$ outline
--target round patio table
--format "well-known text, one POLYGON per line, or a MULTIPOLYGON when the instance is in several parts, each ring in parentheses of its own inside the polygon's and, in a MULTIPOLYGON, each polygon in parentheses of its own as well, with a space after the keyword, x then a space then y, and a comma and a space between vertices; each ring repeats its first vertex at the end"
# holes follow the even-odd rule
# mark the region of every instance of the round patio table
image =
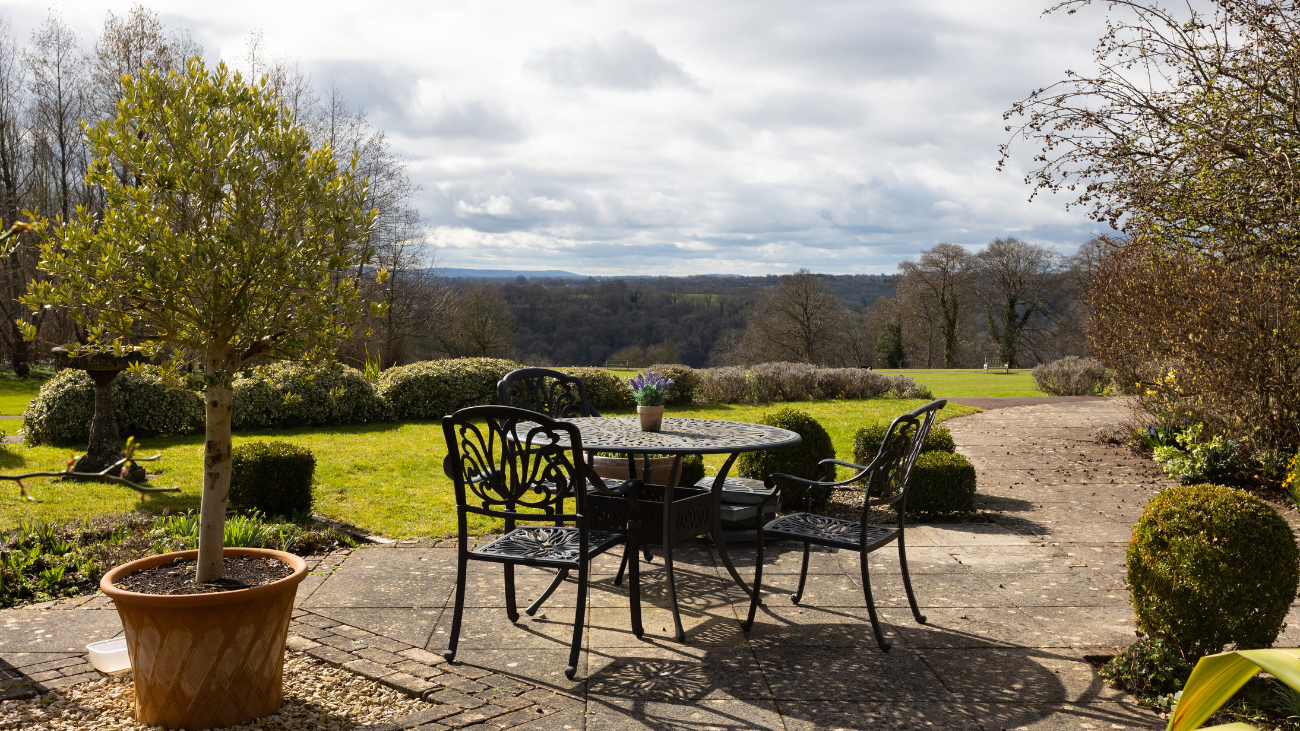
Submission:
MULTIPOLYGON (((565 420, 579 427, 583 447, 592 457, 597 452, 614 452, 628 455, 630 476, 635 474, 634 462, 637 455, 661 454, 674 456, 675 460, 664 488, 663 507, 662 546, 677 641, 686 641, 676 596, 672 548, 673 544, 710 534, 722 561, 734 580, 748 596, 751 591, 735 568, 722 538, 721 513, 722 490, 730 469, 741 453, 792 446, 801 443, 801 435, 788 430, 759 424, 693 418, 663 417, 661 432, 641 431, 637 417, 579 417, 565 420), (685 485, 691 495, 682 499, 675 499, 682 457, 691 454, 728 454, 706 494, 685 485)), ((520 424, 518 429, 521 436, 529 431, 526 424, 520 424)), ((557 577, 556 585, 564 579, 557 577)), ((561 446, 572 446, 562 441, 561 446)))

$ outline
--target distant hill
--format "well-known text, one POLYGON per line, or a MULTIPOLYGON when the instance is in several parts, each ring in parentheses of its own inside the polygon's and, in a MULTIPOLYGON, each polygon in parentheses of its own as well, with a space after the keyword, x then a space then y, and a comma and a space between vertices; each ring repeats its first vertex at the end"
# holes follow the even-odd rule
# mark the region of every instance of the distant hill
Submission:
POLYGON ((513 279, 519 276, 564 279, 578 279, 587 278, 582 275, 562 270, 539 270, 535 271, 515 270, 477 269, 453 268, 445 268, 439 270, 442 275, 449 278, 513 279))

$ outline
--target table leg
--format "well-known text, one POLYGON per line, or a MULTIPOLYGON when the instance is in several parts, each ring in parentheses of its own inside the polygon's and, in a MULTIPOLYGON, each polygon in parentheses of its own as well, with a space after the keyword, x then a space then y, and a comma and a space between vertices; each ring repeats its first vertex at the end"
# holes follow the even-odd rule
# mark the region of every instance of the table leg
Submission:
POLYGON ((726 545, 722 538, 722 532, 720 514, 721 496, 725 480, 739 453, 732 453, 719 470, 712 488, 715 521, 711 532, 715 547, 726 568, 736 583, 744 591, 747 598, 751 597, 751 590, 741 577, 732 562, 726 545))
POLYGON ((686 637, 681 620, 675 587, 675 581, 673 557, 673 546, 675 542, 674 529, 676 522, 672 507, 676 483, 680 473, 681 455, 677 455, 665 487, 662 532, 665 569, 667 577, 669 598, 675 627, 675 639, 680 642, 686 642, 686 637))

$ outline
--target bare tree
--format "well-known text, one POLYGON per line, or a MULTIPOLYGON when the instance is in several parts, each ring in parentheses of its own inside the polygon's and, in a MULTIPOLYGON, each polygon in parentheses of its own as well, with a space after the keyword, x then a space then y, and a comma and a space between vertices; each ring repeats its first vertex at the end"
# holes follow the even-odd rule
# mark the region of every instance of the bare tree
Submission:
POLYGON ((26 59, 32 73, 33 109, 39 158, 48 168, 49 187, 37 202, 42 213, 58 215, 64 223, 70 220, 77 205, 86 201, 83 179, 88 157, 80 126, 82 120, 89 117, 90 97, 88 65, 76 30, 52 13, 44 25, 34 31, 26 59))
POLYGON ((485 357, 505 355, 516 339, 514 319, 507 302, 492 288, 483 284, 475 284, 458 293, 455 309, 447 322, 433 329, 433 337, 443 352, 450 357, 485 357))
POLYGON ((1056 255, 1052 250, 1012 237, 996 239, 977 255, 981 282, 979 293, 984 306, 990 337, 996 344, 998 361, 1016 367, 1027 340, 1038 328, 1037 323, 1047 314, 1049 285, 1053 282, 1056 266, 1056 255))
POLYGON ((960 329, 965 311, 973 298, 978 269, 975 257, 959 245, 942 242, 921 253, 918 261, 904 261, 898 266, 904 275, 899 285, 899 296, 908 300, 923 320, 933 324, 942 347, 943 368, 958 367, 960 329))
POLYGON ((122 78, 127 77, 135 78, 147 67, 164 72, 180 69, 187 57, 203 54, 201 46, 194 41, 187 30, 169 31, 159 18, 156 12, 136 3, 124 18, 120 18, 110 11, 106 15, 103 31, 95 43, 90 62, 90 70, 96 113, 102 117, 112 115, 122 94, 122 78))
POLYGON ((770 294, 757 306, 748 323, 745 339, 753 341, 778 357, 808 363, 825 364, 837 356, 834 345, 844 322, 844 310, 824 279, 802 268, 797 273, 783 277, 770 294))

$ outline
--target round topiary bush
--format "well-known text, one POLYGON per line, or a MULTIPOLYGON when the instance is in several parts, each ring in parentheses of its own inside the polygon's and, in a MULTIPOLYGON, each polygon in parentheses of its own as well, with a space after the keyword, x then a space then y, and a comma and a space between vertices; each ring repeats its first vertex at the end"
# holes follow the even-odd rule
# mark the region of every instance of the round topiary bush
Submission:
POLYGON ((379 378, 377 392, 391 410, 392 417, 399 420, 414 419, 438 419, 463 407, 498 403, 497 383, 509 372, 524 367, 520 364, 509 360, 486 358, 463 358, 420 362, 385 370, 379 378))
MULTIPOLYGON (((889 424, 877 424, 860 428, 854 435, 853 463, 867 466, 877 455, 888 428, 889 424)), ((923 452, 940 452, 955 453, 955 443, 950 431, 941 425, 933 424, 922 447, 923 452)))
MULTIPOLYGON (((201 397, 192 391, 166 388, 154 367, 146 366, 138 372, 122 371, 112 383, 114 414, 121 436, 184 435, 201 429, 203 425, 203 406, 201 397)), ((85 371, 64 368, 44 384, 23 415, 24 436, 28 444, 67 444, 85 447, 94 410, 94 383, 85 371)))
POLYGON ((1300 555, 1292 528, 1269 504, 1245 491, 1214 485, 1198 485, 1165 489, 1149 502, 1134 528, 1127 554, 1128 583, 1140 629, 1150 637, 1168 639, 1191 664, 1204 655, 1220 652, 1229 642, 1241 649, 1269 648, 1279 633, 1300 581, 1300 555))
POLYGON ((228 502, 234 509, 259 511, 267 516, 292 516, 296 513, 310 513, 312 505, 312 481, 316 462, 311 451, 307 448, 284 442, 250 442, 232 449, 232 473, 228 502))
POLYGON ((681 470, 678 485, 690 487, 694 485, 706 476, 706 472, 704 462, 702 456, 697 454, 683 456, 681 466, 681 470))
POLYGON ((631 388, 627 380, 605 369, 596 367, 563 367, 554 370, 582 379, 589 403, 599 412, 621 409, 629 409, 635 406, 631 388))
MULTIPOLYGON (((776 472, 810 479, 820 479, 823 475, 818 465, 821 460, 835 458, 835 450, 829 434, 811 415, 790 407, 763 415, 758 423, 785 429, 801 434, 802 442, 796 445, 779 449, 742 453, 735 464, 739 476, 752 479, 763 479, 776 472)), ((782 510, 788 511, 800 509, 805 491, 792 483, 780 484, 782 510)), ((812 494, 814 509, 825 505, 831 494, 830 488, 816 488, 812 494)))
POLYGON ((923 519, 954 516, 973 512, 975 508, 976 480, 976 471, 972 463, 962 455, 946 451, 932 450, 919 455, 909 478, 905 509, 908 516, 923 519))
POLYGON ((694 369, 686 365, 674 364, 661 364, 651 366, 645 370, 654 372, 674 382, 669 390, 665 406, 689 405, 694 403, 696 394, 700 381, 700 376, 694 369))

